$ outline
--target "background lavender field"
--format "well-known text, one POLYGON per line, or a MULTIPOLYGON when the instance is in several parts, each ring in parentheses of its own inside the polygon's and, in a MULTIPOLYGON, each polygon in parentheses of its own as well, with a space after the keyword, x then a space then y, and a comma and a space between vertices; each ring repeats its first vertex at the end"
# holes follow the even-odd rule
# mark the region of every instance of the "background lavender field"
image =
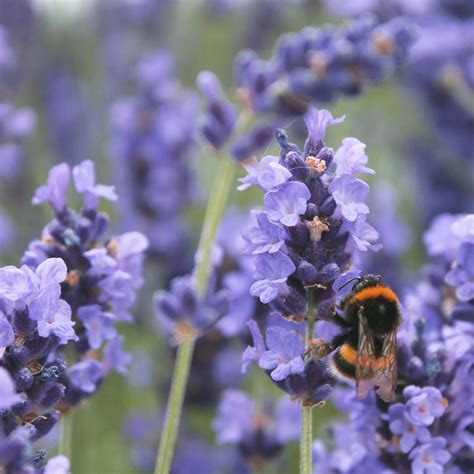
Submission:
MULTIPOLYGON (((283 34, 326 24, 343 25, 347 18, 372 12, 381 22, 403 17, 414 38, 407 58, 382 73, 359 93, 345 92, 312 103, 331 112, 333 117, 346 116, 344 122, 327 130, 325 142, 336 149, 345 137, 358 137, 364 144, 374 174, 363 177, 370 187, 368 201, 371 223, 380 235, 381 251, 365 253, 355 264, 365 272, 378 273, 396 290, 405 305, 413 297, 427 311, 429 297, 418 286, 425 277, 431 282, 430 290, 442 292, 427 264, 429 256, 446 255, 434 247, 450 235, 424 237, 435 217, 444 213, 459 215, 472 212, 474 200, 474 9, 470 2, 441 0, 351 2, 307 0, 272 1, 268 0, 111 0, 69 1, 0 0, 0 264, 18 266, 32 240, 37 239, 54 214, 47 205, 32 206, 34 191, 46 182, 50 167, 65 162, 72 168, 89 159, 94 162, 98 182, 115 186, 119 201, 106 197, 98 207, 111 215, 109 236, 140 230, 150 241, 143 265, 143 282, 132 308, 133 322, 116 325, 132 358, 126 374, 111 373, 91 397, 80 401, 72 412, 71 467, 73 473, 114 473, 153 472, 175 353, 167 328, 155 315, 154 293, 169 288, 172 278, 191 272, 209 194, 218 166, 204 127, 211 86, 195 81, 200 71, 210 70, 219 77, 226 95, 237 104, 234 58, 241 49, 252 48, 265 60, 274 54, 275 42, 283 34), (153 158, 134 161, 136 155, 153 158)), ((282 391, 256 366, 241 374, 242 351, 252 343, 245 321, 269 310, 248 293, 252 278, 251 262, 241 260, 240 231, 247 226, 251 209, 262 206, 262 190, 237 191, 238 181, 233 179, 228 208, 217 237, 222 253, 217 281, 233 291, 230 313, 197 343, 172 472, 296 472, 298 463, 298 435, 292 436, 287 420, 279 420, 276 427, 289 435, 277 445, 278 456, 254 463, 260 453, 242 455, 242 444, 226 440, 225 428, 219 427, 218 404, 226 389, 242 389, 262 408, 282 398, 282 391), (241 279, 223 283, 228 272, 241 279)), ((257 157, 280 154, 280 146, 273 137, 276 128, 286 129, 291 141, 303 147, 307 133, 302 117, 277 112, 269 126, 270 135, 256 153, 257 157)), ((337 427, 331 435, 329 425, 348 418, 340 398, 313 410, 314 439, 337 442, 337 427)), ((335 467, 315 446, 315 472, 360 472, 352 465, 335 467)), ((469 441, 456 441, 462 460, 448 472, 468 472, 474 460, 463 453, 472 443, 472 430, 469 441)), ((51 455, 57 454, 58 426, 37 443, 51 455)), ((473 316, 472 297, 461 299, 467 305, 462 322, 473 316)), ((79 209, 82 205, 78 195, 69 191, 70 208, 79 209)), ((462 417, 466 433, 472 428, 472 412, 462 417)), ((471 222, 466 240, 473 243, 471 222)), ((237 178, 247 175, 239 165, 237 178)), ((474 275, 471 258, 468 280, 474 275)), ((245 440, 254 447, 258 440, 245 440)), ((462 286, 457 279, 451 287, 462 286)))

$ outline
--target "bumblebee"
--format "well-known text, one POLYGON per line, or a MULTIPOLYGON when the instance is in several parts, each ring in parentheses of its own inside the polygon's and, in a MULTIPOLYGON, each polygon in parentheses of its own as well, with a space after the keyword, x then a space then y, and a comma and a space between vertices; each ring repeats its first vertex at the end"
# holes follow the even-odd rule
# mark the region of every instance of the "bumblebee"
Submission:
POLYGON ((397 371, 396 360, 397 350, 396 333, 401 321, 401 317, 398 299, 394 292, 380 281, 382 277, 375 275, 367 275, 357 279, 351 291, 341 302, 338 310, 334 312, 331 320, 343 330, 325 347, 321 347, 321 342, 315 342, 309 349, 319 357, 323 354, 335 351, 332 361, 332 371, 338 378, 355 380, 357 397, 361 399, 366 397, 369 390, 377 386, 377 393, 381 399, 387 402, 394 400, 397 381, 397 371))

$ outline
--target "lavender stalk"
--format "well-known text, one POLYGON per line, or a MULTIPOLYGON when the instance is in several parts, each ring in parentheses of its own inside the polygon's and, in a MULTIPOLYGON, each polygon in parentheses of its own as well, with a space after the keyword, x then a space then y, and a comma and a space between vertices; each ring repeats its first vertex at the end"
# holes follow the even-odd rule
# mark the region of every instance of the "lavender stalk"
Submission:
MULTIPOLYGON (((300 474, 311 474, 313 465, 312 452, 313 433, 312 420, 312 405, 308 405, 302 404, 301 409, 301 416, 302 422, 300 444, 300 474)), ((309 304, 308 302, 307 322, 305 336, 305 350, 309 350, 310 341, 313 337, 315 321, 316 318, 314 300, 314 292, 309 290, 308 294, 309 304)))
MULTIPOLYGON (((187 385, 196 336, 194 331, 181 331, 179 345, 173 375, 171 389, 168 401, 165 420, 155 468, 155 474, 169 472, 173 456, 181 414, 185 391, 187 385)), ((220 169, 215 179, 213 189, 209 198, 203 225, 200 241, 196 255, 198 259, 194 273, 194 283, 198 298, 203 298, 206 292, 210 270, 210 263, 211 251, 219 223, 225 210, 236 167, 233 161, 226 159, 221 162, 220 169)))

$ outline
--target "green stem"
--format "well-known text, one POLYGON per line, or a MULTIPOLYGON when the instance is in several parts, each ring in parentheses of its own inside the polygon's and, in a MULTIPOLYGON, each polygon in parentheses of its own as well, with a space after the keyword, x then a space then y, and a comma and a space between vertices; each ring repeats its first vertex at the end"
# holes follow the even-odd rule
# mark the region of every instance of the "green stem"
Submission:
MULTIPOLYGON (((312 422, 312 406, 304 406, 304 403, 302 406, 302 423, 300 445, 300 474, 311 474, 313 469, 312 452, 313 431, 312 422)), ((309 301, 307 316, 307 321, 305 343, 305 347, 307 350, 309 346, 309 342, 313 337, 314 327, 316 318, 314 301, 313 298, 313 293, 310 289, 308 293, 309 301)))
POLYGON ((73 411, 62 414, 60 421, 60 427, 59 440, 58 453, 65 456, 70 460, 72 466, 72 448, 73 426, 73 411))
POLYGON ((302 406, 302 427, 300 445, 300 474, 312 474, 312 407, 308 407, 302 406))
MULTIPOLYGON (((209 278, 211 253, 218 226, 226 207, 235 172, 236 166, 232 160, 224 158, 220 163, 209 198, 197 253, 198 259, 194 273, 194 280, 198 296, 204 297, 206 292, 209 278)), ((155 474, 168 474, 171 466, 176 442, 186 387, 188 380, 195 340, 193 336, 189 336, 181 341, 178 348, 163 430, 155 468, 155 474)))
POLYGON ((164 426, 160 442, 160 446, 154 473, 157 474, 165 474, 169 473, 174 451, 180 420, 183 402, 189 374, 194 347, 194 339, 186 339, 179 345, 177 354, 175 364, 171 388, 169 396, 164 426))
POLYGON ((203 297, 206 293, 210 270, 210 259, 212 248, 219 223, 222 217, 226 207, 236 169, 235 163, 230 159, 222 159, 220 165, 209 199, 207 207, 200 239, 196 255, 198 259, 194 273, 194 278, 197 292, 199 296, 203 297))

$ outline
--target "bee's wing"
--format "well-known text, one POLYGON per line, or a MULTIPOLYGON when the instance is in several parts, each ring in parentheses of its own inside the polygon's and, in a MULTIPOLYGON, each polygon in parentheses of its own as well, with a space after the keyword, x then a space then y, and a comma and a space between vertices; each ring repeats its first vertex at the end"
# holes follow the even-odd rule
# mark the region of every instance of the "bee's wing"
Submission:
POLYGON ((380 397, 380 398, 386 402, 395 401, 395 391, 397 383, 397 364, 396 359, 397 351, 396 330, 392 330, 386 337, 383 344, 381 357, 377 361, 377 375, 374 383, 378 386, 377 393, 380 397))
POLYGON ((373 362, 375 358, 375 351, 374 340, 372 331, 369 327, 364 313, 364 309, 361 305, 358 312, 359 323, 358 340, 358 346, 356 364, 356 373, 355 377, 356 381, 356 392, 359 399, 365 398, 369 390, 374 387, 375 383, 374 378, 376 374, 373 369, 373 362))

